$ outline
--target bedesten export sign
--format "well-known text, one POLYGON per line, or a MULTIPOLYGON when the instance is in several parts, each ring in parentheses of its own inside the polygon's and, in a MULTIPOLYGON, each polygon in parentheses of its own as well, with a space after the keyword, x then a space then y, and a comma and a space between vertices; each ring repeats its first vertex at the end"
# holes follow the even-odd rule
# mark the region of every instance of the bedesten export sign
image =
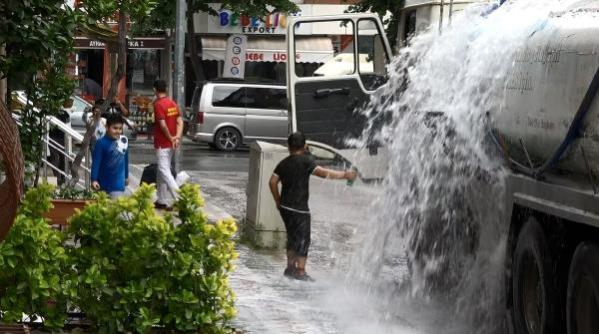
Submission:
MULTIPOLYGON (((269 14, 263 17, 251 17, 237 14, 225 9, 220 9, 220 5, 210 5, 219 12, 217 16, 208 15, 207 30, 208 33, 224 33, 233 34, 237 33, 244 34, 263 34, 267 35, 271 34, 284 35, 286 32, 288 19, 288 15, 281 13, 275 12, 269 14)), ((291 16, 304 16, 311 15, 312 10, 312 6, 300 5, 300 12, 289 14, 291 16)), ((298 33, 303 34, 301 25, 298 29, 298 33)), ((305 34, 311 33, 306 29, 305 34)))
POLYGON ((220 27, 240 27, 242 33, 246 34, 250 33, 269 34, 275 33, 279 29, 286 29, 287 25, 287 16, 280 13, 274 13, 262 18, 254 17, 250 17, 226 11, 222 11, 219 13, 220 27))

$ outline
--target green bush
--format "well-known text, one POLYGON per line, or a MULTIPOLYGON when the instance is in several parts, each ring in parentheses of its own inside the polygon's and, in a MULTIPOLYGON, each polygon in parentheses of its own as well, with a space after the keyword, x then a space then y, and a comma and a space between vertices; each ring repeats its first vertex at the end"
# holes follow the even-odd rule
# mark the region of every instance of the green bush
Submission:
POLYGON ((0 245, 0 311, 0 321, 5 322, 12 322, 21 321, 23 313, 30 315, 34 320, 42 316, 46 328, 60 328, 64 326, 66 303, 63 286, 62 273, 67 260, 60 233, 51 229, 47 221, 43 218, 43 214, 51 207, 50 199, 54 189, 48 185, 43 185, 38 188, 29 190, 26 194, 13 226, 7 237, 0 245))
POLYGON ((151 198, 154 191, 153 187, 143 186, 131 197, 112 201, 102 194, 97 201, 72 218, 67 234, 76 243, 67 248, 70 264, 68 296, 83 310, 101 333, 109 333, 130 331, 144 333, 154 326, 177 330, 199 330, 203 333, 228 333, 228 323, 235 314, 233 304, 234 296, 228 282, 228 275, 233 268, 232 262, 236 256, 231 238, 236 229, 234 221, 222 221, 210 226, 201 210, 203 203, 197 186, 186 185, 181 189, 181 198, 176 204, 178 216, 167 215, 163 217, 155 212, 151 198))

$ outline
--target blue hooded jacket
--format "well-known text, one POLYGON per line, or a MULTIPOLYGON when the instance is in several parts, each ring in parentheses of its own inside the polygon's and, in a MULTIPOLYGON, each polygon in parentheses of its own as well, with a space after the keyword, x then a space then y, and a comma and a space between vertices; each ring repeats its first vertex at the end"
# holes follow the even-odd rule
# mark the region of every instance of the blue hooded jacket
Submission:
POLYGON ((117 140, 115 140, 106 134, 96 142, 93 153, 91 175, 91 181, 100 183, 100 189, 106 192, 125 191, 125 181, 128 177, 128 142, 126 137, 122 136, 117 140))

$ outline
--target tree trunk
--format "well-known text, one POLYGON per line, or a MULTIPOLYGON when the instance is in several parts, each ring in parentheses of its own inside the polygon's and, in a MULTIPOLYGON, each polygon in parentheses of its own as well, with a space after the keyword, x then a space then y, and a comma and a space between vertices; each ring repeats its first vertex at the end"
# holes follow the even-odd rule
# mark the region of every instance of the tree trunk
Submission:
POLYGON ((86 124, 86 132, 83 139, 81 146, 73 162, 71 169, 71 178, 67 184, 67 187, 72 188, 76 186, 80 179, 80 173, 81 165, 83 160, 86 156, 90 146, 91 139, 93 135, 98 122, 98 120, 92 124, 86 124))
POLYGON ((120 81, 125 75, 126 66, 127 46, 127 13, 124 11, 120 11, 119 14, 118 43, 117 41, 117 62, 118 64, 115 72, 112 76, 109 91, 106 100, 104 108, 108 106, 116 95, 118 91, 118 85, 120 81))
POLYGON ((0 242, 6 237, 16 217, 17 209, 24 191, 24 164, 19 137, 18 129, 14 121, 12 120, 11 113, 4 102, 0 100, 0 134, 0 160, 2 162, 6 178, 0 185, 0 242))
MULTIPOLYGON (((125 72, 127 49, 127 13, 124 11, 119 11, 119 23, 117 49, 117 60, 118 64, 115 72, 112 76, 109 91, 104 104, 101 108, 105 110, 112 101, 115 96, 116 96, 120 80, 125 76, 125 72)), ((90 148, 91 139, 97 125, 97 121, 91 125, 87 125, 87 127, 81 147, 74 160, 72 165, 71 172, 72 177, 68 184, 69 187, 73 187, 80 181, 80 171, 82 162, 90 148)))

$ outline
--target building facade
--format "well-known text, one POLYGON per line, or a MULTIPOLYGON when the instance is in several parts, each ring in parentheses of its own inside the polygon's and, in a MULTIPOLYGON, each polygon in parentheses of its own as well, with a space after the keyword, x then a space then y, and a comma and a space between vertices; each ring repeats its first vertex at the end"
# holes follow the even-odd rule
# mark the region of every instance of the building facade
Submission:
MULTIPOLYGON (((196 38, 201 44, 201 53, 197 55, 202 63, 208 80, 223 76, 223 72, 227 39, 232 34, 242 34, 247 35, 247 46, 245 58, 245 79, 249 81, 267 81, 285 84, 285 64, 291 56, 287 55, 285 41, 289 16, 317 16, 343 14, 349 7, 348 2, 338 0, 336 1, 296 1, 300 11, 289 15, 275 12, 263 17, 249 17, 233 13, 222 9, 220 3, 213 3, 209 5, 218 12, 217 17, 204 12, 195 13, 194 20, 196 38)), ((351 45, 352 33, 348 27, 324 23, 299 26, 294 32, 300 36, 296 46, 297 54, 290 58, 299 63, 299 68, 307 75, 311 75, 321 66, 351 45)))

